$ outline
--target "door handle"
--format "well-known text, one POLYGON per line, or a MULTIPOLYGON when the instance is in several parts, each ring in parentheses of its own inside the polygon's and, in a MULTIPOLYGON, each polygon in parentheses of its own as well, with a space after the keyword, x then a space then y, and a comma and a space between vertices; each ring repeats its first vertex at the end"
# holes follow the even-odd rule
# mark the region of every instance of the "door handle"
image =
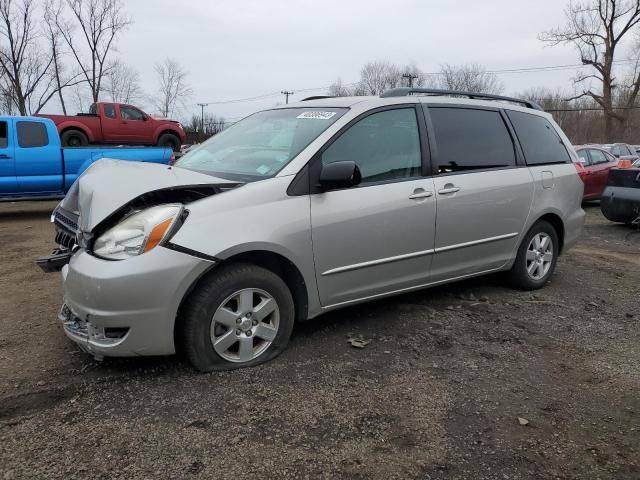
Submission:
POLYGON ((461 188, 460 187, 456 187, 452 185, 448 185, 442 189, 437 192, 442 195, 450 194, 458 192, 461 188))
POLYGON ((433 196, 433 192, 429 191, 420 190, 416 190, 413 194, 408 197, 408 198, 412 200, 429 198, 433 196))
POLYGON ((12 157, 6 154, 0 154, 0 159, 11 159, 12 157))

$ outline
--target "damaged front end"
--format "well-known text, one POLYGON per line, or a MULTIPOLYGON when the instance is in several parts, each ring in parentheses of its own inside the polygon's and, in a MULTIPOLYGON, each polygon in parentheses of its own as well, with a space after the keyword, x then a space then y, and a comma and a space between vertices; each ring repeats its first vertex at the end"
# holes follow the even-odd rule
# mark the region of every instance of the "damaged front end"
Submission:
POLYGON ((55 238, 55 242, 57 246, 50 255, 37 258, 35 263, 46 273, 58 272, 69 262, 71 257, 78 246, 77 238, 79 230, 78 227, 78 213, 67 211, 59 206, 53 211, 52 218, 56 231, 55 238))
MULTIPOLYGON (((51 217, 56 230, 55 237, 56 247, 50 255, 36 259, 36 264, 46 273, 61 271, 78 249, 93 253, 94 241, 117 225, 131 217, 153 207, 171 204, 184 205, 238 187, 241 183, 216 178, 200 173, 172 167, 149 165, 142 169, 137 166, 131 167, 131 162, 121 162, 106 160, 87 171, 73 186, 61 203, 55 209, 51 217)), ((175 221, 177 228, 186 218, 189 210, 181 209, 180 218, 175 221)))

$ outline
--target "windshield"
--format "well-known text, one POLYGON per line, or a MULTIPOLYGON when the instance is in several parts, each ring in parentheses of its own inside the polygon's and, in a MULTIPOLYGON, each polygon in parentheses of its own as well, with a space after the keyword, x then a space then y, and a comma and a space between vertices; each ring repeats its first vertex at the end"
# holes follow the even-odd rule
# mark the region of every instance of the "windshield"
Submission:
POLYGON ((234 180, 247 181, 254 181, 274 176, 307 146, 348 110, 343 108, 291 108, 289 109, 278 109, 259 112, 243 120, 223 131, 189 152, 176 162, 175 166, 234 180))

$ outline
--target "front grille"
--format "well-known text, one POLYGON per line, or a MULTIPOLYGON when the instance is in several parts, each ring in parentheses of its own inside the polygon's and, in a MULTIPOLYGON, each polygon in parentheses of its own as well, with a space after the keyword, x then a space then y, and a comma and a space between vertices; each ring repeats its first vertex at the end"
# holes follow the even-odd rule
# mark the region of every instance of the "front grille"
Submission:
POLYGON ((55 211, 54 218, 54 222, 56 229, 56 235, 55 240, 57 244, 69 250, 73 250, 77 242, 76 241, 78 229, 78 216, 75 214, 59 208, 55 211))
POLYGON ((75 233, 78 229, 77 220, 78 222, 78 216, 70 212, 58 208, 55 212, 54 221, 56 225, 61 226, 75 233))

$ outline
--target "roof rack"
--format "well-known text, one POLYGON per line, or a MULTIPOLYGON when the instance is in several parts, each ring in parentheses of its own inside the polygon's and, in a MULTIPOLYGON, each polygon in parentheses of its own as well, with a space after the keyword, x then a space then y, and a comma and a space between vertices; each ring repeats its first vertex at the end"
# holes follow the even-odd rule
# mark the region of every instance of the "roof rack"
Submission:
POLYGON ((307 97, 299 101, 307 101, 323 99, 331 98, 335 98, 335 96, 329 95, 315 95, 317 96, 313 96, 307 97))
POLYGON ((388 90, 380 95, 380 98, 409 96, 415 94, 424 94, 434 96, 443 96, 466 97, 470 99, 495 100, 515 103, 523 105, 528 108, 543 111, 542 107, 536 103, 532 101, 503 96, 484 93, 449 90, 437 89, 400 87, 388 90))

